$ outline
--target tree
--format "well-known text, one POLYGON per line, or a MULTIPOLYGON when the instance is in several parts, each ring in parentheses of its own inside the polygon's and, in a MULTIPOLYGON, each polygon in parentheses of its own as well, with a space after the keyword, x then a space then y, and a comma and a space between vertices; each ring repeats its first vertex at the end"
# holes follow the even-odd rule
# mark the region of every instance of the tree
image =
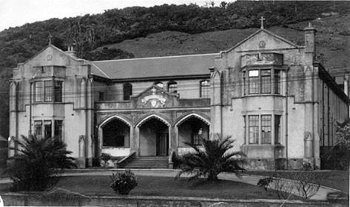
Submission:
POLYGON ((66 150, 66 144, 59 139, 51 138, 40 138, 33 136, 26 137, 22 136, 22 141, 15 141, 19 149, 18 154, 13 157, 13 162, 7 169, 11 179, 13 180, 13 184, 12 189, 16 191, 19 190, 44 190, 54 181, 58 179, 52 179, 65 168, 69 168, 76 167, 74 160, 74 158, 68 156, 71 152, 66 150))
POLYGON ((233 150, 235 140, 231 139, 231 137, 227 137, 222 139, 218 134, 214 140, 208 140, 201 138, 202 145, 197 145, 190 143, 184 143, 191 147, 195 152, 190 152, 179 157, 180 167, 181 170, 177 176, 178 178, 183 174, 190 174, 194 175, 189 180, 198 178, 202 176, 206 177, 208 181, 213 181, 218 180, 218 175, 222 172, 232 172, 239 176, 244 170, 243 165, 246 161, 242 158, 245 156, 242 152, 233 150))

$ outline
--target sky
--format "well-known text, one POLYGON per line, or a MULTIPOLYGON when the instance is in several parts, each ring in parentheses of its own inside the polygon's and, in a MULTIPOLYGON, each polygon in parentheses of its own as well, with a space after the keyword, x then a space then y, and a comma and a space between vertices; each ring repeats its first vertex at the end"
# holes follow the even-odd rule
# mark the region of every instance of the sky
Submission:
POLYGON ((207 2, 214 1, 217 5, 223 0, 0 0, 0 31, 1 31, 10 27, 20 26, 27 23, 46 20, 52 18, 57 18, 72 17, 81 15, 102 13, 107 9, 131 7, 132 6, 139 6, 150 7, 155 5, 170 4, 186 4, 195 3, 200 6, 204 6, 207 2))

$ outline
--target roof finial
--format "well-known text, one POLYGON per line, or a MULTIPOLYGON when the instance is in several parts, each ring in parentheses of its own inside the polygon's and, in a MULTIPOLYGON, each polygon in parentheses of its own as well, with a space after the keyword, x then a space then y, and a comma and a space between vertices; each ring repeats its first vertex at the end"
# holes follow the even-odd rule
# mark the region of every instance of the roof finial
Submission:
POLYGON ((49 45, 51 45, 52 41, 52 37, 53 37, 49 31, 49 37, 48 35, 49 41, 49 45))
POLYGON ((264 29, 264 20, 266 20, 262 15, 260 19, 261 23, 261 29, 264 29))

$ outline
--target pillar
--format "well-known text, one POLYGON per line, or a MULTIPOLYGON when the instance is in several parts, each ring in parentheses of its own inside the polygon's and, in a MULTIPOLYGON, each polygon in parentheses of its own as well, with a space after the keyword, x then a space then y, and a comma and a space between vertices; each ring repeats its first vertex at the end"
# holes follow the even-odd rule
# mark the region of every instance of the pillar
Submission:
MULTIPOLYGON (((217 71, 212 72, 211 81, 212 96, 211 101, 211 112, 212 122, 211 129, 212 135, 213 135, 217 134, 222 135, 222 92, 221 94, 222 88, 222 83, 221 72, 217 71)), ((216 136, 212 136, 212 138, 214 137, 216 136)))

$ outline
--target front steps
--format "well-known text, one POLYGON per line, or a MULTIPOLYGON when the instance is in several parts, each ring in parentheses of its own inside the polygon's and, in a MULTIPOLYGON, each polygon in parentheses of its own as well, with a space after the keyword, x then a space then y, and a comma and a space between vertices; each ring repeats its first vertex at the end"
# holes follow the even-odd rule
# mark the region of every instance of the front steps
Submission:
POLYGON ((135 169, 167 169, 168 167, 168 159, 170 159, 166 156, 162 157, 158 156, 154 156, 150 157, 137 157, 127 164, 124 168, 135 169))

